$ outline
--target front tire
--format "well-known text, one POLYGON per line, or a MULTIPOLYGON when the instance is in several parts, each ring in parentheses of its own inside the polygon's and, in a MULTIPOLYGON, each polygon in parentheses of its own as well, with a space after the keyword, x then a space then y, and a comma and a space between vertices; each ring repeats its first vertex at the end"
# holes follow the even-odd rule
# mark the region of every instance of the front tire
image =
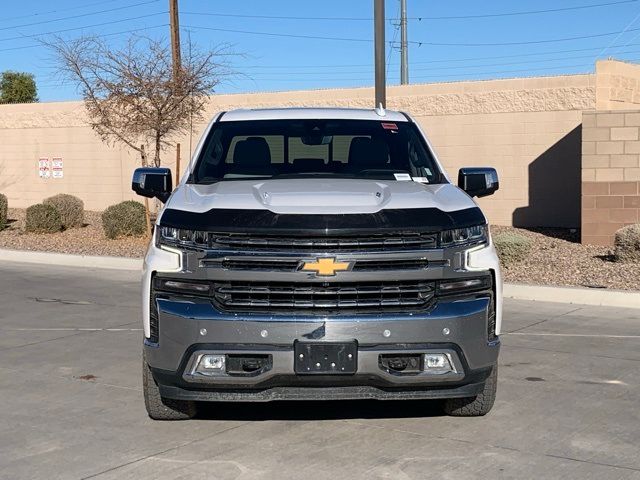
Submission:
POLYGON ((446 414, 451 416, 466 417, 484 416, 493 408, 497 390, 497 380, 498 368, 496 364, 485 382, 484 388, 482 392, 476 396, 472 397, 447 399, 444 404, 444 410, 446 414))
POLYGON ((153 377, 145 356, 143 354, 143 390, 145 405, 149 417, 155 420, 183 420, 192 418, 197 414, 196 402, 171 399, 162 397, 160 394, 159 388, 153 377))

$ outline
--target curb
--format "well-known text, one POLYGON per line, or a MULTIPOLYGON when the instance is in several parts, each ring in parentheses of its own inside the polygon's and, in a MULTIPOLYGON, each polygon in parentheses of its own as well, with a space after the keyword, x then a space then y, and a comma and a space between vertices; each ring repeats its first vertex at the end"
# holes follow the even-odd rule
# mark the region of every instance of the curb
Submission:
MULTIPOLYGON (((505 298, 520 300, 547 302, 640 309, 640 293, 617 290, 595 289, 576 287, 546 286, 505 283, 503 292, 505 298)), ((97 268, 121 270, 142 270, 142 259, 134 258, 99 256, 90 256, 30 251, 0 249, 0 262, 15 262, 72 267, 97 268)))
POLYGON ((578 287, 546 286, 518 284, 508 284, 504 283, 503 292, 504 297, 513 299, 546 302, 563 303, 596 306, 602 306, 640 309, 640 293, 620 290, 594 289, 578 287))
POLYGON ((90 268, 97 268, 121 270, 142 270, 142 259, 136 258, 115 257, 109 256, 95 256, 54 253, 34 251, 0 249, 0 262, 14 262, 34 264, 90 268))

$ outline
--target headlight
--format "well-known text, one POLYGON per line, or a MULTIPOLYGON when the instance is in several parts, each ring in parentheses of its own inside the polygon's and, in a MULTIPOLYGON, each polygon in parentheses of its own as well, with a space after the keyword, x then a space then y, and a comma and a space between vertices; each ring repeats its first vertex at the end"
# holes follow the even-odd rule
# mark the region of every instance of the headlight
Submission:
POLYGON ((185 229, 179 229, 171 227, 159 226, 156 230, 156 246, 165 245, 177 247, 196 248, 205 248, 209 246, 209 233, 201 231, 185 229))
POLYGON ((488 225, 480 225, 476 226, 448 230, 441 232, 440 246, 445 247, 460 246, 481 243, 486 243, 488 240, 488 225))

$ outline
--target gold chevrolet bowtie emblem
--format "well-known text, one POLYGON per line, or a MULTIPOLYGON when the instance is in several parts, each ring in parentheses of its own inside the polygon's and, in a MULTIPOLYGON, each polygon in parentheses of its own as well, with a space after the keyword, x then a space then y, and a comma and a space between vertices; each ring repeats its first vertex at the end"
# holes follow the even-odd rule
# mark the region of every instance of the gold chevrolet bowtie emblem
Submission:
POLYGON ((306 271, 311 271, 316 272, 316 275, 321 276, 334 276, 336 272, 349 270, 351 266, 351 262, 336 262, 334 258, 317 258, 317 262, 304 262, 301 270, 306 271))

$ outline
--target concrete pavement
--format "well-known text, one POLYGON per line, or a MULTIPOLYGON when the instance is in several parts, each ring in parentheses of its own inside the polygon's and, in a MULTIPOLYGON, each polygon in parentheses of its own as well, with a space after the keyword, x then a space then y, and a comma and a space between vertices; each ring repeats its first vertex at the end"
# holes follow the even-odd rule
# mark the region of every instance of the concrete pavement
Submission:
POLYGON ((248 405, 213 405, 198 420, 172 423, 153 422, 147 418, 141 397, 140 366, 139 276, 138 272, 13 264, 0 265, 0 478, 97 478, 101 479, 188 478, 242 479, 437 478, 557 478, 640 479, 640 315, 639 310, 508 300, 505 306, 505 331, 501 356, 498 399, 492 413, 482 419, 444 418, 434 404, 421 402, 284 403, 248 405))

